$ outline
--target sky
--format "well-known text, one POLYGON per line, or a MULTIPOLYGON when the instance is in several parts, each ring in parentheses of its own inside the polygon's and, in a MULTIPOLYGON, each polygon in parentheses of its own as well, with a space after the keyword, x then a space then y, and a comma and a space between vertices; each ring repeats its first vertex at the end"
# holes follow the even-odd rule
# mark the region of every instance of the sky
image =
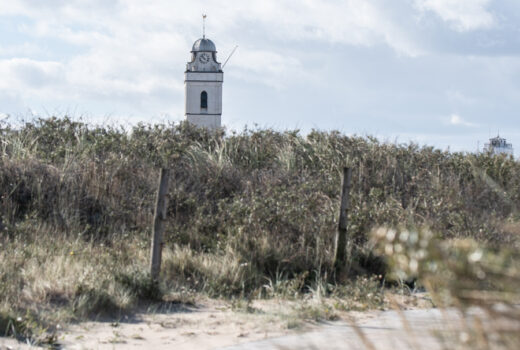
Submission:
POLYGON ((190 0, 2 0, 0 7, 0 121, 67 115, 92 123, 124 124, 174 122, 184 120, 184 73, 193 42, 202 36, 202 13, 207 14, 206 34, 217 46, 219 61, 224 62, 237 44, 238 48, 224 68, 223 108, 222 123, 229 129, 241 131, 245 126, 286 130, 338 130, 348 135, 375 136, 385 142, 413 142, 449 150, 473 152, 498 133, 512 143, 520 154, 520 0, 240 0, 212 1, 190 0))

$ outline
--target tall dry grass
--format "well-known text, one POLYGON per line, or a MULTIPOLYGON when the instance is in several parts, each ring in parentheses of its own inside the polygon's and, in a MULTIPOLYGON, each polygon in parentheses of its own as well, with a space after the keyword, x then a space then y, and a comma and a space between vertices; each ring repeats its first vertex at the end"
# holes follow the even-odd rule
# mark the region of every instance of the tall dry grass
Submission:
POLYGON ((348 230, 350 235, 348 271, 352 277, 385 274, 386 262, 366 236, 375 227, 424 226, 437 233, 441 241, 469 239, 496 250, 506 246, 518 248, 518 205, 520 197, 520 163, 511 158, 449 152, 413 144, 391 144, 368 138, 316 131, 303 136, 297 131, 249 130, 212 134, 186 125, 139 125, 131 129, 89 126, 65 117, 36 120, 17 128, 0 124, 0 291, 4 296, 1 303, 0 332, 20 316, 52 325, 52 318, 73 319, 105 313, 113 316, 131 310, 144 301, 153 301, 162 295, 201 292, 214 296, 236 296, 269 295, 285 286, 298 294, 317 288, 326 291, 335 288, 332 276, 333 240, 336 228, 342 166, 354 169, 348 230), (172 169, 162 286, 151 285, 147 273, 148 237, 159 170, 164 165, 172 169))

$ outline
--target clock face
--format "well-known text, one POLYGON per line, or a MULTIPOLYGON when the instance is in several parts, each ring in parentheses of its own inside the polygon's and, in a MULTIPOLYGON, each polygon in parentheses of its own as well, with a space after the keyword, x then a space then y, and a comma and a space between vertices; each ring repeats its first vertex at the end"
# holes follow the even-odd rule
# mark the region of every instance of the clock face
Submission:
POLYGON ((210 56, 208 54, 204 53, 199 57, 200 62, 205 63, 209 62, 210 58, 210 56))

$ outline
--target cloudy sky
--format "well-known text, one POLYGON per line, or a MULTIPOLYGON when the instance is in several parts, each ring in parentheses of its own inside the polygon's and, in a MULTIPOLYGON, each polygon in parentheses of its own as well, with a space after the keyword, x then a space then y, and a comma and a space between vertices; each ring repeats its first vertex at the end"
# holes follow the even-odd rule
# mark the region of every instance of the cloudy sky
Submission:
POLYGON ((348 134, 373 135, 390 142, 413 141, 446 149, 472 151, 499 131, 520 151, 520 0, 243 0, 211 1, 189 0, 10 0, 0 3, 0 119, 67 114, 93 122, 124 123, 178 121, 184 118, 183 74, 193 42, 201 36, 201 13, 207 13, 207 36, 215 42, 222 63, 236 45, 240 46, 225 68, 223 122, 228 128, 241 130, 245 125, 280 129, 323 130, 336 129, 348 134))

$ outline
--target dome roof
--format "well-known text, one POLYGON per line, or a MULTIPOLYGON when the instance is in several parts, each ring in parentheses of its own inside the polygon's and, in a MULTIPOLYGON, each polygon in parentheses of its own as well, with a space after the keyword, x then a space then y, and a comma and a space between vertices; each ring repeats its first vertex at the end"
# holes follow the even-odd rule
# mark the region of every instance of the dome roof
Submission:
POLYGON ((216 52, 216 46, 210 39, 202 38, 200 39, 199 39, 194 43, 192 48, 192 52, 203 51, 207 51, 216 52))

